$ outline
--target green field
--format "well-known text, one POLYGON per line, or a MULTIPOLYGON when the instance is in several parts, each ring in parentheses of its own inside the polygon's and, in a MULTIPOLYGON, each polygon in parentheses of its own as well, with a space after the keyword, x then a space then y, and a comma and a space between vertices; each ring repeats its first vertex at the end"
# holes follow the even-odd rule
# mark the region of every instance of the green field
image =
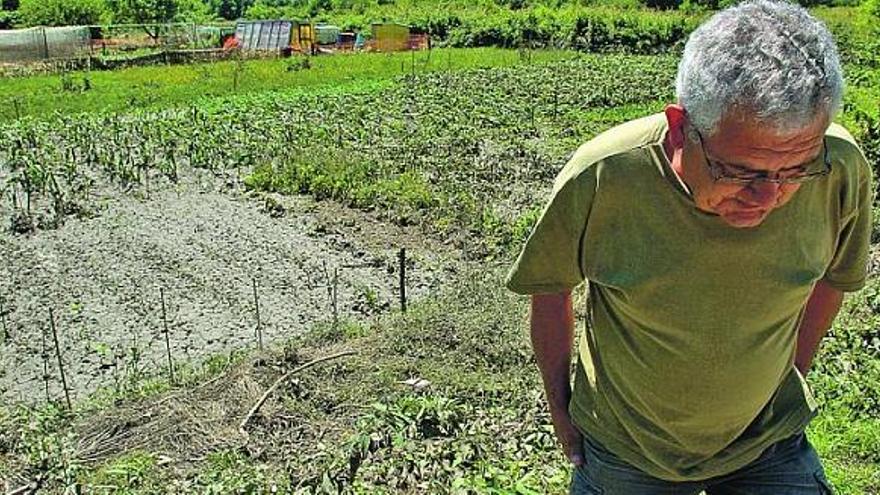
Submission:
MULTIPOLYGON (((116 71, 76 71, 60 74, 19 78, 0 78, 0 120, 6 121, 23 117, 48 118, 56 114, 125 112, 134 109, 166 108, 172 106, 190 104, 195 100, 273 91, 313 93, 319 91, 342 93, 381 87, 388 84, 396 77, 406 74, 457 70, 481 67, 503 67, 523 63, 518 51, 492 48, 469 49, 438 49, 431 52, 345 55, 306 57, 300 56, 284 59, 231 61, 187 65, 142 67, 116 71)), ((535 62, 573 57, 571 52, 555 51, 533 53, 535 62)))
MULTIPOLYGON (((420 228, 426 240, 465 253, 442 290, 413 304, 405 315, 392 310, 374 319, 316 322, 311 331, 258 356, 235 351, 186 365, 181 383, 172 385, 159 374, 79 402, 71 414, 57 406, 0 405, 0 473, 14 471, 39 480, 46 492, 127 493, 278 493, 563 493, 571 474, 554 438, 526 328, 527 301, 502 289, 501 278, 536 218, 555 175, 577 145, 617 123, 658 111, 671 99, 677 54, 639 55, 485 49, 437 49, 430 54, 364 55, 311 58, 311 68, 291 70, 301 59, 133 69, 91 74, 88 91, 59 91, 64 76, 82 82, 83 73, 0 80, 0 93, 9 102, 0 107, 0 175, 19 215, 27 215, 24 197, 59 213, 88 210, 94 176, 135 193, 173 182, 193 168, 238 176, 252 193, 302 194, 332 200, 392 223, 420 228), (257 383, 264 389, 289 368, 343 350, 358 352, 305 371, 273 395, 273 408, 241 437, 236 427, 253 398, 233 391, 257 383), (186 423, 188 438, 120 436, 119 443, 103 441, 111 428, 132 428, 156 418, 186 423), (212 423, 189 422, 194 411, 220 411, 212 423), (399 382, 419 377, 432 383, 420 391, 399 382), (84 449, 97 452, 92 459, 75 455, 84 449)), ((880 277, 875 266, 865 289, 849 296, 808 377, 822 409, 808 431, 839 494, 880 494, 880 277)), ((842 41, 849 87, 841 122, 860 140, 877 173, 880 150, 880 66, 874 46, 849 9, 821 11, 842 41)), ((874 252, 880 235, 880 215, 875 215, 874 252)))

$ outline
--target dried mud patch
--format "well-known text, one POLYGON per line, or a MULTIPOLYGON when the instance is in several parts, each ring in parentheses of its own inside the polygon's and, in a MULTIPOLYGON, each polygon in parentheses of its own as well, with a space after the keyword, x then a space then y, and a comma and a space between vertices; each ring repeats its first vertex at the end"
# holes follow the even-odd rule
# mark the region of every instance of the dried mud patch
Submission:
POLYGON ((53 400, 63 396, 49 325, 49 309, 53 311, 68 382, 75 398, 126 379, 162 369, 166 364, 164 325, 167 320, 172 357, 177 361, 193 361, 206 356, 256 346, 254 288, 256 282, 264 343, 284 340, 333 317, 332 294, 335 277, 337 318, 362 318, 398 308, 398 250, 407 248, 407 293, 414 299, 437 288, 444 271, 454 270, 453 255, 428 240, 416 228, 392 225, 364 212, 353 211, 333 202, 314 202, 308 198, 248 195, 220 183, 207 187, 200 181, 152 192, 147 200, 120 193, 103 198, 98 215, 91 218, 69 217, 63 226, 26 235, 0 232, 0 300, 8 334, 0 343, 0 391, 4 400, 43 400, 46 382, 53 400), (162 315, 162 294, 165 300, 165 320, 162 315))

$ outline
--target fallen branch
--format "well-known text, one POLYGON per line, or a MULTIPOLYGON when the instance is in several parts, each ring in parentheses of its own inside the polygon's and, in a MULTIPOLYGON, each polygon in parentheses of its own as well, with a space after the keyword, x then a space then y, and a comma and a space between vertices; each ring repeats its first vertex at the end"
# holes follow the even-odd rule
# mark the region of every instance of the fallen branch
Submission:
POLYGON ((45 473, 40 473, 37 478, 26 485, 22 486, 7 493, 7 495, 13 495, 36 494, 42 486, 44 482, 45 478, 45 473))
POLYGON ((7 495, 21 495, 30 490, 33 489, 33 483, 30 483, 30 484, 20 487, 9 492, 8 493, 7 495))
POLYGON ((291 376, 299 372, 319 363, 341 357, 356 354, 356 351, 346 351, 313 360, 288 372, 276 380, 254 405, 239 425, 239 430, 245 435, 247 435, 245 428, 247 424, 277 387, 291 376))

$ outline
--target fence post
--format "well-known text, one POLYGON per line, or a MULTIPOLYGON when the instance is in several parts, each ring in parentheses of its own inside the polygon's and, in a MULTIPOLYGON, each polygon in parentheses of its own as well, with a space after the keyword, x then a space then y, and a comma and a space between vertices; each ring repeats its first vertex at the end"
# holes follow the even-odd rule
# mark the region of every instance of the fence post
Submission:
POLYGON ((45 394, 47 403, 51 402, 51 397, 49 389, 49 363, 48 350, 46 340, 46 333, 45 329, 41 327, 40 329, 41 343, 41 355, 43 363, 43 372, 42 377, 44 385, 45 394))
POLYGON ((334 268, 332 286, 332 300, 333 322, 334 329, 339 327, 338 326, 338 267, 334 268))
POLYGON ((172 356, 170 344, 170 339, 167 318, 164 292, 164 288, 160 287, 160 295, 162 315, 163 325, 163 330, 166 346, 166 350, 170 380, 172 384, 176 383, 172 356))
POLYGON ((49 320, 54 342, 55 351, 58 362, 60 374, 64 391, 66 403, 68 411, 72 410, 72 406, 62 359, 61 352, 54 320, 54 315, 51 306, 49 309, 49 320))
POLYGON ((406 311, 406 253, 405 248, 401 248, 399 252, 399 293, 400 297, 401 311, 405 313, 406 311))
POLYGON ((257 281, 255 277, 252 279, 253 285, 253 292, 254 302, 256 317, 256 334, 258 341, 259 350, 263 352, 263 343, 261 321, 260 314, 259 301, 257 289, 257 281))
POLYGON ((43 35, 44 47, 44 59, 47 60, 49 59, 49 53, 47 36, 46 29, 47 28, 43 27, 41 29, 43 35))
POLYGON ((4 298, 0 295, 0 321, 2 321, 2 334, 0 334, 0 343, 4 342, 10 337, 6 321, 5 304, 4 298))

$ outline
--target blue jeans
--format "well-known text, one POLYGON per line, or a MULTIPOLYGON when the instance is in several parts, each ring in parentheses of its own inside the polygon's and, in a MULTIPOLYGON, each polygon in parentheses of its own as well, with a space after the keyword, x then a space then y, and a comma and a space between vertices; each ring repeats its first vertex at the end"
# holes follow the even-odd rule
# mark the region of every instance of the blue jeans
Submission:
POLYGON ((773 445, 763 452, 760 457, 750 464, 730 474, 700 481, 688 482, 671 482, 651 477, 626 463, 592 440, 584 437, 585 465, 575 468, 570 489, 570 495, 697 495, 704 491, 708 495, 833 495, 833 490, 826 479, 819 457, 808 441, 805 434, 801 433, 773 445))

